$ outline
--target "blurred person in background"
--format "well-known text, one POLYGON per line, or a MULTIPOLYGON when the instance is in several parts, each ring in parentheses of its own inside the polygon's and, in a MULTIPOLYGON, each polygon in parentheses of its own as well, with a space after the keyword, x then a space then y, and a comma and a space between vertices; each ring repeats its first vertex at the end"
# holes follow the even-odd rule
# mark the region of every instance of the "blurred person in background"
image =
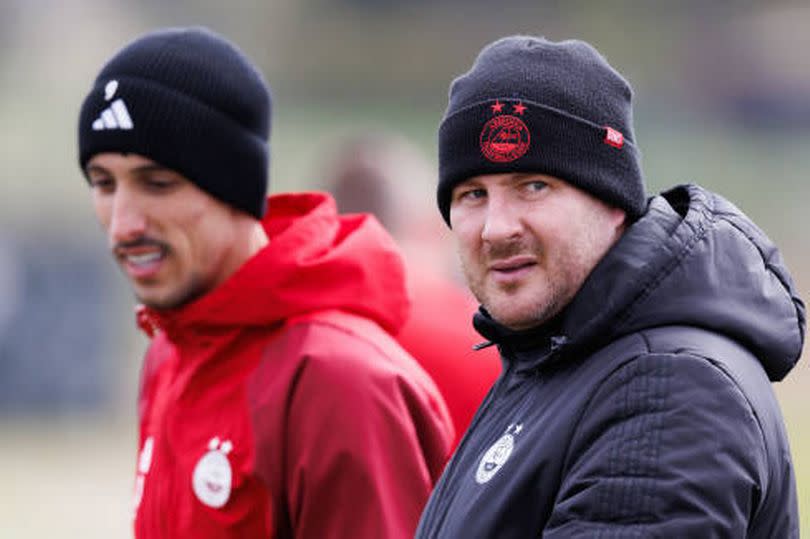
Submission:
POLYGON ((336 144, 318 177, 327 178, 325 187, 335 198, 339 211, 351 213, 371 212, 394 237, 403 252, 406 268, 406 279, 412 303, 411 315, 396 337, 399 342, 422 366, 435 381, 448 407, 456 432, 456 444, 468 427, 475 412, 500 372, 500 360, 494 348, 473 349, 482 340, 472 326, 472 313, 475 307, 474 299, 457 278, 452 252, 447 247, 447 233, 440 218, 426 196, 434 174, 428 161, 412 143, 394 133, 372 132, 346 137, 336 144))
POLYGON ((78 130, 79 162, 91 189, 93 205, 114 256, 140 300, 139 325, 152 339, 143 366, 139 402, 140 451, 136 469, 134 530, 136 537, 241 538, 412 537, 425 501, 448 456, 453 437, 452 423, 434 382, 391 337, 405 323, 408 305, 402 261, 391 237, 369 216, 339 217, 333 200, 325 193, 282 194, 266 198, 271 101, 268 87, 256 67, 232 43, 204 28, 172 28, 144 34, 120 50, 103 66, 81 108, 78 130))
POLYGON ((696 185, 682 185, 647 198, 632 123, 632 88, 589 43, 573 40, 560 42, 514 35, 485 46, 468 72, 454 79, 439 133, 438 208, 454 234, 467 282, 482 305, 475 317, 477 331, 498 347, 506 367, 448 465, 423 514, 418 538, 647 537, 798 538, 799 526, 795 478, 785 426, 771 384, 784 378, 799 360, 805 333, 805 307, 776 247, 757 226, 729 201, 696 185))

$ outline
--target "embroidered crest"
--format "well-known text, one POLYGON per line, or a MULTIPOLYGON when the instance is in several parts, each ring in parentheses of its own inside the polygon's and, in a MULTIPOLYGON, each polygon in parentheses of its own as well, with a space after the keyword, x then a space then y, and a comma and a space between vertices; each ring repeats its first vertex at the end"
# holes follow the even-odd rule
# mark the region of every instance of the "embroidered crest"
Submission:
POLYGON ((232 468, 227 456, 233 449, 231 441, 221 441, 217 436, 208 443, 208 452, 199 459, 193 471, 192 482, 193 491, 199 500, 204 504, 213 508, 222 508, 227 502, 231 493, 232 479, 232 468))
MULTIPOLYGON (((480 145, 483 156, 492 162, 503 163, 514 161, 524 155, 530 146, 530 132, 525 123, 515 115, 503 114, 491 118, 484 126, 480 135, 480 145)), ((512 107, 512 112, 522 116, 527 107, 519 102, 512 107)), ((496 114, 502 113, 505 105, 496 100, 495 104, 491 105, 492 112, 496 114)))
POLYGON ((491 480, 495 475, 503 466, 512 454, 515 443, 515 435, 519 434, 523 428, 523 423, 518 424, 511 424, 506 430, 505 434, 494 443, 485 453, 481 459, 475 475, 475 479, 478 484, 484 484, 491 480))

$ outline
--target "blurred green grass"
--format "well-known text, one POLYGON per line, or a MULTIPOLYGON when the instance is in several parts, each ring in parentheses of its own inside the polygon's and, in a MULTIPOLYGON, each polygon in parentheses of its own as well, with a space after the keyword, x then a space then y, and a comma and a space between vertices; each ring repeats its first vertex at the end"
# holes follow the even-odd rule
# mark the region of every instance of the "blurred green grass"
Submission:
POLYGON ((777 395, 781 404, 788 432, 796 475, 800 513, 801 530, 806 534, 810 533, 810 422, 807 418, 807 412, 810 408, 810 371, 807 364, 808 347, 805 345, 805 354, 796 370, 784 381, 776 385, 777 395))
POLYGON ((90 539, 111 539, 131 537, 131 497, 135 456, 135 428, 133 422, 84 418, 0 420, 0 473, 7 487, 0 506, 0 536, 4 539, 42 539, 56 537, 72 537, 90 539))

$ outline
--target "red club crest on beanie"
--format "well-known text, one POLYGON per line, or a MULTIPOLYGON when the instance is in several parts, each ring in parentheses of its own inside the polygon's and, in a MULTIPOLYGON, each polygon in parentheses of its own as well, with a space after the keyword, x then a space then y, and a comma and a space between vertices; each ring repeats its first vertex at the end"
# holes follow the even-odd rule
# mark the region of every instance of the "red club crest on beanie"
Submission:
MULTIPOLYGON (((505 163, 513 161, 524 155, 529 148, 531 136, 528 127, 517 116, 505 114, 496 116, 485 123, 480 136, 480 144, 483 155, 490 161, 505 163)), ((502 112, 504 105, 496 100, 496 103, 491 106, 494 114, 502 112)), ((513 106, 515 113, 523 114, 526 108, 522 103, 513 106)))
POLYGON ((439 129, 439 179, 437 198, 440 211, 448 225, 452 189, 459 183, 475 175, 511 172, 536 172, 558 177, 610 204, 625 210, 630 220, 636 220, 646 209, 646 193, 632 125, 632 90, 628 82, 589 44, 575 40, 553 42, 541 37, 511 36, 490 44, 481 51, 470 70, 454 80, 450 88, 448 106, 439 129))

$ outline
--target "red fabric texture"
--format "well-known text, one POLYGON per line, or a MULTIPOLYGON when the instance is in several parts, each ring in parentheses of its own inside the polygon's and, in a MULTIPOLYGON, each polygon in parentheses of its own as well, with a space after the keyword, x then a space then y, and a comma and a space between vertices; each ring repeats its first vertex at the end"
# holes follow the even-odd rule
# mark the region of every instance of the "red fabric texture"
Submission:
POLYGON ((217 289, 181 309, 170 311, 141 310, 139 324, 154 335, 144 365, 140 398, 140 450, 136 478, 135 535, 140 538, 333 537, 413 537, 421 510, 449 455, 453 433, 447 409, 433 381, 393 339, 409 314, 401 260, 392 241, 372 217, 363 216, 338 217, 331 197, 320 193, 272 195, 264 225, 271 242, 217 289))
POLYGON ((436 383, 448 407, 456 433, 454 449, 464 434, 478 408, 501 371, 502 367, 497 347, 491 346, 476 351, 472 348, 486 340, 474 330, 472 319, 478 305, 469 293, 453 281, 412 263, 408 268, 408 282, 412 303, 411 315, 396 338, 404 349, 415 358, 436 383))

